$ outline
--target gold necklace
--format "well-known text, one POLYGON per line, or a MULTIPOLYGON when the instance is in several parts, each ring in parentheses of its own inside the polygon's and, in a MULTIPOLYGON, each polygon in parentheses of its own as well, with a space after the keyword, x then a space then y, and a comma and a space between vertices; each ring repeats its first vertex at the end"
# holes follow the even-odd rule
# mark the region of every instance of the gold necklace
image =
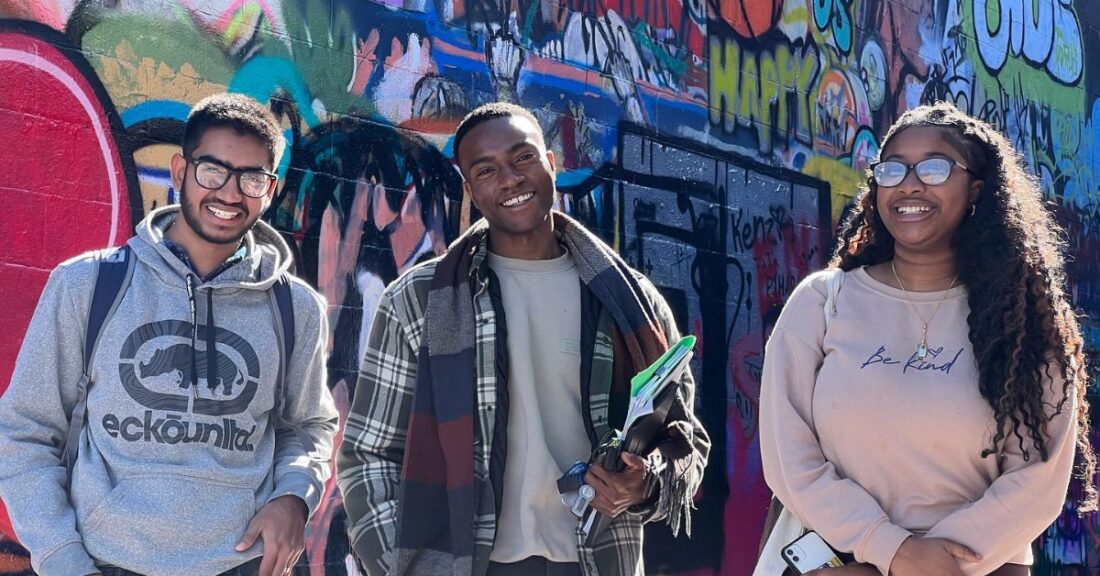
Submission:
POLYGON ((896 271, 894 260, 891 260, 891 268, 898 284, 901 288, 913 310, 915 314, 922 323, 922 337, 916 351, 916 359, 919 361, 924 361, 928 354, 927 334, 929 325, 935 316, 958 279, 958 273, 954 277, 935 308, 932 315, 926 321, 921 315, 915 303, 901 281, 896 271))

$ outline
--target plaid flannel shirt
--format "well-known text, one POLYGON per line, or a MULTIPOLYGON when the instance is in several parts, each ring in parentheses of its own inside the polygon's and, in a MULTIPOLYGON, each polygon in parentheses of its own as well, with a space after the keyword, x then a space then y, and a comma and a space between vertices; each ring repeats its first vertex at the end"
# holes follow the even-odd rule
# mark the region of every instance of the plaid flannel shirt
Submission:
MULTIPOLYGON (((348 532, 353 552, 369 576, 382 576, 390 571, 395 540, 399 485, 417 369, 416 351, 420 348, 429 291, 437 259, 415 267, 385 290, 374 316, 337 463, 337 480, 348 516, 348 532)), ((475 294, 477 374, 477 407, 474 455, 475 491, 479 497, 474 521, 475 548, 492 549, 498 513, 490 472, 495 427, 508 420, 497 418, 497 388, 507 384, 500 381, 497 363, 496 304, 490 294, 486 247, 483 241, 470 272, 475 294)), ((642 551, 643 524, 661 518, 653 501, 629 509, 616 518, 594 547, 585 546, 579 521, 577 529, 578 561, 585 576, 643 576, 642 551)), ((604 312, 597 319, 589 379, 587 423, 594 428, 597 440, 607 431, 613 357, 611 316, 604 312)), ((692 493, 698 487, 709 449, 709 438, 697 419, 693 417, 692 493)), ((669 342, 675 342, 680 335, 666 302, 647 278, 637 276, 658 313, 669 342)), ((694 406, 694 383, 689 369, 678 384, 686 406, 694 406)), ((660 453, 653 453, 650 464, 659 465, 660 453)))

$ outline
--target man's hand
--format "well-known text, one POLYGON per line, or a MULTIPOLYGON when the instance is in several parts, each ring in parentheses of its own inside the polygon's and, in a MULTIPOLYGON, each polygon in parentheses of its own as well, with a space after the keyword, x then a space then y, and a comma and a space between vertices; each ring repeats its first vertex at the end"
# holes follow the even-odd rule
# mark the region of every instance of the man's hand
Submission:
POLYGON ((623 452, 621 458, 626 467, 622 472, 610 472, 597 465, 590 466, 585 476, 585 483, 593 487, 596 494, 590 505, 601 513, 616 517, 629 507, 645 501, 647 496, 645 492, 645 461, 639 456, 623 452))
POLYGON ((242 539, 236 546, 237 552, 242 552, 253 546, 257 538, 263 541, 264 552, 258 576, 282 576, 290 573, 304 549, 304 529, 308 512, 306 505, 300 498, 287 494, 270 501, 252 518, 242 539))
POLYGON ((966 546, 941 538, 924 538, 910 535, 900 546, 891 564, 889 572, 893 576, 965 576, 959 565, 959 560, 972 561, 981 561, 981 556, 966 546))

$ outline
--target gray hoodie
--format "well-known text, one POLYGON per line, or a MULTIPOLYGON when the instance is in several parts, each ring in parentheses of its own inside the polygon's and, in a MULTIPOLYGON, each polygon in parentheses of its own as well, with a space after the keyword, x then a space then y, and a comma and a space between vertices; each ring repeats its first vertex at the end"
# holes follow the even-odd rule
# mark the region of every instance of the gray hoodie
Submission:
POLYGON ((162 243, 163 234, 179 212, 173 205, 150 213, 129 242, 137 262, 126 296, 104 329, 92 363, 88 411, 69 491, 60 455, 82 370, 82 346, 96 271, 94 260, 86 254, 63 263, 51 273, 24 340, 8 390, 0 398, 0 491, 21 541, 31 550, 33 568, 42 576, 96 573, 93 560, 149 575, 210 576, 262 555, 262 542, 241 554, 233 550, 255 513, 269 501, 284 494, 301 497, 313 514, 330 473, 329 460, 338 417, 324 377, 327 329, 324 301, 301 280, 291 279, 296 340, 283 393, 282 419, 273 419, 280 353, 268 289, 291 265, 290 249, 274 230, 261 221, 245 238, 246 257, 207 283, 200 280, 162 243), (210 321, 214 321, 215 359, 206 357, 210 321), (192 335, 192 305, 198 322, 192 335), (190 299, 187 287, 189 275, 194 284, 190 299))

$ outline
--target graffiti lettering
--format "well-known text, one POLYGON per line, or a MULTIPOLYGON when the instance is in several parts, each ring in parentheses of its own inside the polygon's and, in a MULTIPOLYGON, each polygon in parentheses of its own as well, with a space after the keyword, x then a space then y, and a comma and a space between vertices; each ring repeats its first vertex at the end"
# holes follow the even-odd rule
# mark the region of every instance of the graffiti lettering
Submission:
POLYGON ((793 222, 785 206, 777 205, 769 206, 767 215, 753 215, 748 221, 744 221, 745 211, 741 209, 735 209, 730 215, 733 232, 733 251, 739 253, 752 249, 755 244, 762 241, 774 245, 783 244, 785 232, 789 235, 793 222))
POLYGON ((738 123, 756 128, 760 148, 765 151, 771 151, 773 132, 785 137, 789 135, 808 143, 811 137, 811 120, 808 93, 816 78, 819 65, 814 51, 794 52, 785 44, 778 45, 774 50, 755 53, 743 48, 735 40, 710 37, 710 86, 711 92, 710 123, 721 126, 725 132, 734 132, 738 123))
POLYGON ((1080 79, 1083 68, 1082 36, 1079 23, 1068 0, 974 0, 972 7, 977 46, 983 62, 990 71, 1000 71, 1010 55, 1019 56, 1038 68, 1045 68, 1050 77, 1064 84, 1073 84, 1080 79))
POLYGON ((841 54, 847 54, 851 51, 853 34, 850 13, 850 6, 851 0, 812 0, 813 8, 814 23, 819 31, 826 35, 841 54))

